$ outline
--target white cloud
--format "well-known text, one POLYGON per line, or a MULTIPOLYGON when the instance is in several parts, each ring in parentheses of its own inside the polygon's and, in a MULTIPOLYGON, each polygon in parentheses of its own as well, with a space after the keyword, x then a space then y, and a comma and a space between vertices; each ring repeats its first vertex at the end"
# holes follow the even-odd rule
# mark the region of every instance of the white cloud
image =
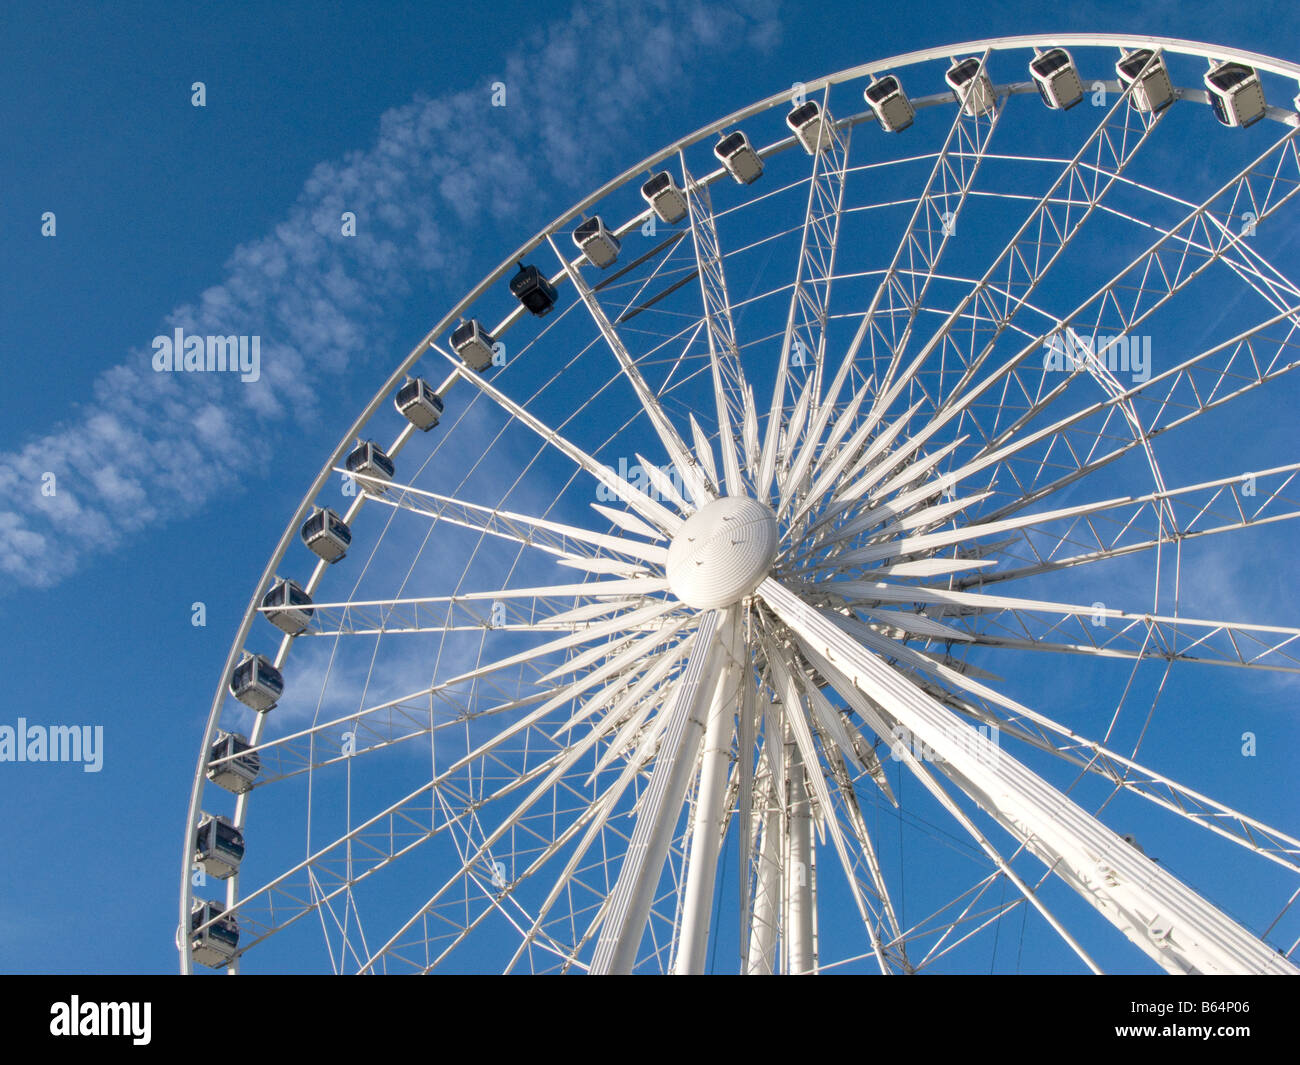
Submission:
POLYGON ((637 153, 651 149, 635 126, 645 114, 669 114, 689 92, 693 71, 724 51, 764 49, 780 35, 773 4, 748 4, 742 12, 683 0, 622 4, 607 1, 577 6, 503 58, 509 107, 492 109, 483 84, 395 108, 382 115, 374 147, 315 167, 296 201, 269 234, 234 249, 222 279, 147 331, 261 336, 262 377, 256 384, 238 384, 234 375, 152 373, 147 345, 98 376, 93 400, 39 437, 0 456, 0 571, 21 585, 48 586, 65 578, 85 560, 164 521, 196 511, 238 480, 236 471, 260 468, 285 436, 312 420, 317 392, 379 347, 383 318, 412 290, 411 278, 434 274, 466 285, 448 249, 488 222, 530 218, 530 197, 542 175, 581 194, 637 153), (339 236, 340 215, 347 209, 363 220, 354 239, 339 236), (40 475, 48 470, 58 476, 56 496, 42 496, 40 475))

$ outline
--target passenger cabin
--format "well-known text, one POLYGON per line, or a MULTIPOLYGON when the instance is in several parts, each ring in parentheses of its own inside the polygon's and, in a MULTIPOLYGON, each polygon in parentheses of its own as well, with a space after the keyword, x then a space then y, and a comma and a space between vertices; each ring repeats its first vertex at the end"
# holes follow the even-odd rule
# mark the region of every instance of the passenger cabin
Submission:
POLYGON ((823 112, 817 103, 809 101, 796 107, 787 115, 786 123, 809 155, 813 155, 830 147, 834 138, 834 123, 829 111, 823 112))
POLYGON ((350 473, 371 479, 357 482, 363 490, 375 494, 384 492, 384 486, 375 482, 391 482, 395 472, 395 465, 386 453, 372 441, 358 440, 358 446, 346 456, 345 467, 350 473))
POLYGON ((412 379, 408 378, 397 392, 394 401, 397 410, 410 423, 422 431, 428 431, 437 425, 445 409, 442 399, 428 382, 418 378, 412 379))
POLYGON ((250 744, 242 734, 219 731, 210 751, 210 756, 206 771, 207 778, 215 784, 235 794, 241 794, 250 791, 261 769, 260 756, 254 751, 250 751, 250 744))
POLYGON ((575 244, 592 264, 601 269, 610 267, 617 259, 621 246, 620 242, 604 224, 598 215, 580 223, 571 235, 575 244))
POLYGON ((909 127, 914 122, 915 110, 902 89, 898 78, 893 75, 886 75, 867 86, 864 90, 864 99, 874 113, 881 128, 888 132, 899 132, 909 127))
POLYGON ((237 873, 245 851, 245 846, 243 834, 223 816, 203 813, 196 831, 194 860, 206 874, 218 879, 226 879, 237 873))
POLYGON ((269 622, 288 635, 295 636, 306 630, 313 612, 311 597, 293 580, 277 578, 262 600, 261 605, 263 614, 269 622))
POLYGON ((1117 61, 1115 69, 1121 84, 1126 89, 1133 85, 1131 98, 1136 109, 1146 112, 1158 112, 1173 102, 1174 92, 1168 71, 1162 59, 1149 49, 1136 49, 1125 54, 1117 61))
POLYGON ((283 676, 264 655, 246 654, 234 669, 229 682, 229 691, 243 704, 258 712, 264 712, 274 708, 284 690, 283 676))
POLYGON ((1256 70, 1246 65, 1233 62, 1224 62, 1214 66, 1203 76, 1215 117, 1225 126, 1236 128, 1246 128, 1265 116, 1266 102, 1256 70))
POLYGON ((1084 92, 1080 77, 1069 53, 1065 49, 1053 48, 1035 56, 1029 65, 1030 74, 1044 103, 1051 109, 1068 110, 1082 101, 1084 92))
POLYGON ((351 540, 350 528, 331 508, 316 508, 313 513, 302 526, 301 537, 305 545, 322 559, 332 564, 345 557, 351 540))
POLYGON ((757 180, 763 173, 762 161, 743 132, 737 131, 722 136, 714 149, 714 154, 738 183, 750 184, 757 180))
POLYGON ((558 297, 555 289, 545 275, 536 266, 527 266, 520 262, 518 272, 510 282, 510 290, 526 309, 538 317, 543 317, 555 307, 558 297))
POLYGON ((226 914, 223 906, 217 902, 195 899, 193 905, 190 922, 190 940, 192 957, 196 962, 212 968, 219 968, 228 964, 237 951, 239 939, 238 925, 234 917, 226 914))
POLYGON ((660 220, 666 224, 676 224, 686 217, 688 210, 688 205, 684 194, 667 171, 661 171, 650 178, 642 185, 641 192, 642 196, 660 220))
POLYGON ((495 339, 477 320, 472 319, 458 325, 451 335, 451 346, 468 368, 482 373, 492 364, 495 339))
POLYGON ((961 102, 963 111, 970 116, 993 113, 996 103, 992 84, 979 59, 968 58, 953 64, 945 74, 945 80, 961 102))

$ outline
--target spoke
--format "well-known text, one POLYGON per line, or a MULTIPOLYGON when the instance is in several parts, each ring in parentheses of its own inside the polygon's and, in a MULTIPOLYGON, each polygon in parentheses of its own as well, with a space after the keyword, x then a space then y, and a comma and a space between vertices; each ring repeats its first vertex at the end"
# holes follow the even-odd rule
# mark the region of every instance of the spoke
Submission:
POLYGON ((1085 812, 966 725, 948 709, 906 681, 770 577, 758 589, 763 601, 808 644, 817 647, 857 690, 864 689, 900 723, 937 752, 940 767, 1032 852, 1156 962, 1171 972, 1298 972, 1290 963, 1085 812))
POLYGON ((688 448, 663 410, 657 397, 645 381, 614 327, 577 269, 556 247, 553 239, 548 236, 548 242, 568 275, 581 299, 617 360, 624 375, 628 379, 670 459, 685 481, 697 504, 712 498, 713 494, 688 448))
MULTIPOLYGON (((813 396, 820 394, 822 368, 825 355, 826 329, 845 191, 850 129, 831 129, 827 146, 813 154, 808 199, 803 222, 800 251, 782 342, 766 433, 759 454, 756 494, 760 500, 768 501, 777 458, 777 445, 784 419, 788 381, 799 376, 790 374, 792 344, 798 353, 796 366, 812 360, 812 372, 803 374, 805 382, 811 382, 813 396)), ((822 115, 828 115, 829 86, 822 100, 822 115)))
MULTIPOLYGON (((910 771, 970 836, 1000 870, 1045 919, 1050 926, 1092 972, 1101 973, 1100 968, 1079 943, 1011 867, 1009 863, 957 805, 914 754, 903 747, 899 753, 910 771)), ((809 643, 801 643, 802 649, 814 665, 865 720, 872 721, 883 711, 871 698, 867 697, 856 680, 847 677, 809 643)), ((895 729, 877 724, 878 736, 895 735, 895 729)), ((897 943, 901 950, 905 937, 897 943)))
MULTIPOLYGON (((945 355, 950 347, 961 362, 961 352, 951 341, 953 330, 969 311, 990 324, 983 330, 989 334, 981 353, 973 356, 954 392, 960 389, 984 362, 1001 332, 1028 300, 1159 123, 1165 112, 1146 113, 1131 105, 1132 88, 1126 89, 997 257, 976 286, 969 291, 896 381, 893 364, 876 402, 879 410, 887 410, 905 386, 916 382, 918 372, 936 350, 945 355), (992 292, 995 281, 1001 292, 992 292)), ((934 403, 936 410, 943 399, 942 372, 934 403)))
POLYGON ((1014 636, 1000 637, 985 627, 967 629, 972 641, 1026 649, 1065 650, 1066 646, 1041 645, 1040 641, 1051 634, 1067 632, 1079 641, 1067 648, 1080 653, 1118 655, 1296 672, 1300 672, 1300 658, 1296 658, 1300 629, 1129 612, 1103 606, 1072 604, 927 587, 864 581, 833 581, 801 586, 800 591, 806 596, 844 602, 849 606, 889 604, 933 604, 954 615, 955 624, 963 624, 964 608, 974 608, 984 626, 998 625, 1014 636), (1111 620, 1122 623, 1114 633, 1107 626, 1111 620), (1071 619, 1068 629, 1060 619, 1071 619))
MULTIPOLYGON (((1070 536, 1080 524, 1096 534, 1096 522, 1078 520, 1114 511, 1123 512, 1108 520, 1118 525, 1120 534, 1143 528, 1135 523, 1149 509, 1158 519, 1169 512, 1160 505, 1171 502, 1190 517, 1165 535, 1183 538, 1218 530, 1223 526, 1199 528, 1197 524, 1217 515, 1230 518, 1229 527, 1238 528, 1296 517, 1298 512, 1270 513, 1273 503, 1298 504, 1281 493, 1295 479, 1300 463, 1254 473, 1248 473, 1135 497, 1126 496, 994 521, 978 522, 952 530, 920 534, 840 551, 815 564, 821 568, 853 568, 865 563, 931 552, 1012 531, 1035 529, 1062 521, 1069 522, 1070 536), (1264 495, 1255 500, 1263 482, 1264 495), (1274 488, 1270 483, 1274 478, 1282 481, 1274 488), (1243 488, 1252 494, 1243 498, 1243 488)), ((929 520, 942 520, 948 512, 970 506, 968 499, 933 508, 929 520)), ((870 525, 871 511, 856 521, 862 530, 887 522, 888 514, 876 513, 870 525)), ((906 522, 891 522, 872 535, 875 540, 906 527, 906 522)), ((1104 551, 1116 549, 1118 540, 1098 538, 1097 547, 1104 551)), ((980 582, 981 578, 969 578, 970 583, 980 582)))
MULTIPOLYGON (((1000 568, 975 576, 958 578, 955 588, 1012 580, 1122 556, 1160 546, 1300 518, 1300 499, 1285 491, 1295 482, 1300 463, 1138 497, 1070 508, 1019 518, 1023 529, 1051 539, 1050 546, 1041 547, 1025 538, 1032 551, 1030 563, 1014 568, 1000 568), (1044 528, 1058 521, 1068 522, 1064 532, 1044 528), (1064 555, 1065 549, 1087 548, 1074 555, 1064 555), (1173 527, 1164 528, 1167 514, 1173 527)), ((972 531, 982 528, 982 524, 967 527, 972 531)))
POLYGON ((744 495, 744 490, 733 426, 743 423, 746 387, 727 287, 724 263, 707 185, 698 182, 688 171, 683 154, 681 161, 694 250, 697 263, 719 427, 720 442, 728 494, 735 496, 744 495))
MULTIPOLYGON (((499 631, 574 631, 590 627, 593 616, 643 604, 644 597, 667 590, 666 580, 654 577, 636 578, 442 596, 313 604, 313 618, 303 636, 322 636, 419 633, 493 629, 499 631), (573 608, 569 597, 598 600, 589 607, 573 608), (500 619, 494 618, 494 608, 500 603, 500 619)), ((280 608, 263 608, 264 613, 280 608)))
MULTIPOLYGON (((981 112, 971 116, 959 105, 948 135, 888 269, 869 306, 860 330, 869 332, 874 362, 877 340, 881 343, 886 364, 879 376, 881 393, 887 390, 894 381, 917 318, 949 241, 953 238, 996 127, 1002 116, 1006 101, 1005 96, 997 101, 991 116, 981 112)), ((979 61, 983 69, 989 54, 987 50, 979 61)))
MULTIPOLYGON (((1139 430, 1133 439, 1099 456, 1088 451, 1072 460, 1078 465, 1046 485, 1020 484, 1017 477, 1017 499, 982 517, 987 521, 997 520, 1022 509, 1106 465, 1138 446, 1147 446, 1154 437, 1295 368, 1296 363, 1281 364, 1280 352, 1271 359, 1260 354, 1260 334, 1288 317, 1279 314, 1237 338, 1203 352, 1170 371, 1063 418, 1020 439, 1003 444, 998 441, 959 468, 888 500, 889 513, 901 513, 986 470, 1010 469, 1007 460, 1043 443, 1050 449, 1060 440, 1072 457, 1077 453, 1067 434, 1085 420, 1103 412, 1108 419, 1113 412, 1147 390, 1168 384, 1167 396, 1197 388, 1192 376, 1215 356, 1226 356, 1230 366, 1247 361, 1252 367, 1244 383, 1228 394, 1218 391, 1219 376, 1201 386, 1188 413, 1165 424, 1139 430)), ((843 501, 831 508, 818 524, 824 528, 852 504, 843 501)), ((847 527, 858 530, 871 527, 871 513, 852 519, 847 527)), ((1286 337, 1277 343, 1278 348, 1292 347, 1296 326, 1290 326, 1286 337)), ((855 499, 864 489, 856 485, 843 493, 855 499)), ((1048 468, 1042 462, 1035 469, 1048 468)))
POLYGON ((644 493, 637 490, 613 471, 568 440, 557 431, 550 428, 479 375, 469 370, 455 357, 435 345, 430 346, 456 367, 463 378, 487 395, 506 411, 572 460, 589 475, 604 485, 636 511, 639 515, 659 528, 670 533, 680 527, 682 520, 644 493))
MULTIPOLYGON (((1300 872, 1300 840, 1192 789, 1062 725, 1051 718, 1007 700, 1002 703, 1010 711, 1004 716, 996 715, 919 676, 913 679, 931 695, 962 713, 1093 774, 1108 780, 1113 784, 1288 869, 1300 872)), ((944 677, 956 686, 968 687, 974 692, 979 687, 950 672, 944 677)))
MULTIPOLYGON (((1216 212, 1234 217, 1243 202, 1257 209, 1261 221, 1271 216, 1300 190, 1300 151, 1297 147, 1297 129, 1293 129, 1248 165, 1062 320, 1062 331, 1068 326, 1084 337, 1111 336, 1107 346, 1087 360, 1085 369, 1097 375, 1109 350, 1222 257, 1241 243, 1241 235, 1215 226, 1210 220, 1216 212), (1199 245, 1190 238, 1199 233, 1202 241, 1199 245)), ((944 401, 942 411, 918 437, 927 438, 1035 354, 1041 352, 1049 337, 1045 333, 977 383, 972 379, 991 350, 991 342, 944 401)), ((1066 387, 1063 382, 1034 406, 1033 414, 1066 387)), ((1006 432, 1013 432, 1028 419, 1028 414, 1006 432)))
MULTIPOLYGON (((524 546, 531 546, 568 559, 579 560, 596 557, 601 549, 659 565, 666 561, 667 551, 664 547, 627 538, 598 533, 551 520, 527 516, 500 509, 473 504, 451 497, 401 484, 374 481, 389 486, 385 493, 373 497, 374 501, 510 540, 524 546)), ((374 479, 359 474, 358 481, 369 482, 374 479)))

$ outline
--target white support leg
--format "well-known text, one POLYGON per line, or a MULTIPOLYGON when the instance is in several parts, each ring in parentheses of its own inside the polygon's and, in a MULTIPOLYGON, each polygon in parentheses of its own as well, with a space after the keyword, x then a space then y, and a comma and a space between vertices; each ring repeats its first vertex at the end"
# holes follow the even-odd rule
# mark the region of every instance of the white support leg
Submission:
POLYGON ((803 974, 813 971, 813 911, 815 903, 812 887, 812 836, 811 809, 805 771, 797 746, 792 742, 787 748, 787 802, 789 830, 788 858, 784 871, 787 920, 786 929, 786 973, 803 974))
POLYGON ((689 853, 681 926, 675 972, 683 974, 702 974, 704 970, 721 835, 723 803, 728 782, 732 734, 736 712, 735 671, 724 671, 711 707, 705 736, 701 772, 689 853))

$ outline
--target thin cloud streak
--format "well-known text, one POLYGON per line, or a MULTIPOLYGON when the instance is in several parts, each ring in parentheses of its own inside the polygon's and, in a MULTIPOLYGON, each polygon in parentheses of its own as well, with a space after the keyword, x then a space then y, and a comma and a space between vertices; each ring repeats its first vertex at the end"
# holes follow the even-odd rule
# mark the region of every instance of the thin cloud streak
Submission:
POLYGON ((0 585, 46 587, 67 578, 89 559, 201 508, 238 484, 242 471, 262 469, 290 435, 311 424, 318 411, 317 392, 340 384, 371 352, 388 349, 384 321, 414 295, 412 279, 433 275, 455 286, 469 283, 450 251, 485 227, 532 216, 538 178, 582 191, 639 150, 652 150, 623 129, 646 114, 665 113, 682 99, 693 68, 726 51, 766 49, 781 35, 773 3, 746 5, 745 12, 679 0, 623 5, 607 1, 578 7, 540 32, 540 43, 506 54, 502 76, 510 105, 491 109, 485 84, 394 108, 381 116, 375 146, 317 166, 282 221, 263 237, 235 248, 220 282, 176 309, 150 333, 261 337, 261 380, 241 385, 236 374, 152 372, 147 343, 98 376, 91 389, 93 400, 41 436, 0 456, 0 585), (357 213, 357 237, 342 238, 339 218, 345 210, 357 213), (57 477, 54 495, 40 491, 45 471, 57 477))

